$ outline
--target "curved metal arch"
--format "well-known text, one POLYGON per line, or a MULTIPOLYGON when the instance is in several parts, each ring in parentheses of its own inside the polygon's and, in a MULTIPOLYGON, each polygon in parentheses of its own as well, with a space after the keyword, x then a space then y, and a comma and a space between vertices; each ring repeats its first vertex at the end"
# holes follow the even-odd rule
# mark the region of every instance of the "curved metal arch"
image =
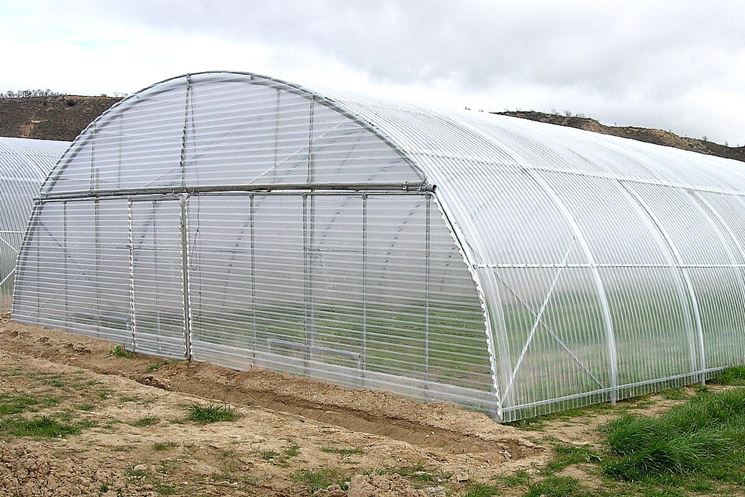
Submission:
POLYGON ((298 84, 291 83, 283 80, 249 72, 231 71, 201 71, 181 75, 168 78, 143 88, 113 105, 82 130, 45 180, 42 186, 41 191, 43 196, 51 191, 68 164, 89 141, 95 138, 95 131, 97 127, 107 125, 130 107, 134 106, 143 101, 143 96, 150 98, 173 90, 173 87, 167 87, 167 84, 182 79, 188 84, 196 84, 189 81, 196 76, 212 75, 223 77, 215 81, 228 82, 242 82, 247 81, 251 84, 264 85, 271 87, 280 87, 287 91, 306 98, 312 99, 331 109, 336 111, 366 129, 379 138, 395 152, 420 178, 423 186, 428 186, 428 179, 426 173, 396 144, 396 140, 389 136, 372 122, 354 112, 342 103, 331 97, 298 84))

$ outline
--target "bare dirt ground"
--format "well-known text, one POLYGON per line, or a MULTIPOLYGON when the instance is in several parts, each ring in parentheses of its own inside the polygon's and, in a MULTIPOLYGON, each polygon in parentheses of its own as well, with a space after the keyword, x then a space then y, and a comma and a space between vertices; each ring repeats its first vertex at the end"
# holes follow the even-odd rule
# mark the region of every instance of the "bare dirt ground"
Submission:
MULTIPOLYGON (((0 443, 0 496, 284 496, 351 497, 396 496, 440 497, 465 495, 480 483, 494 485, 509 475, 539 474, 553 455, 552 445, 557 443, 600 448, 599 427, 624 409, 657 413, 681 401, 658 397, 626 402, 619 410, 601 406, 578 415, 551 417, 520 428, 496 424, 485 415, 447 404, 424 404, 384 392, 350 390, 317 381, 254 369, 243 373, 202 363, 175 362, 138 354, 112 355, 113 342, 15 323, 4 316, 0 318, 0 402, 0 443), (44 415, 76 429, 76 433, 54 438, 32 437, 8 433, 2 424, 7 415, 2 406, 21 402, 23 409, 12 415, 34 420, 44 415), (189 405, 232 405, 240 416, 236 421, 200 424, 187 420, 189 405)), ((590 490, 599 484, 593 469, 575 465, 563 470, 590 490)), ((500 487, 500 496, 523 496, 525 487, 500 487)))
MULTIPOLYGON (((80 433, 59 438, 4 437, 0 446, 0 488, 8 495, 138 495, 306 495, 329 482, 351 482, 348 495, 437 495, 437 486, 453 495, 464 492, 472 483, 519 470, 541 467, 548 450, 515 428, 496 424, 484 415, 445 404, 422 404, 387 393, 349 390, 319 382, 258 370, 239 372, 206 364, 163 360, 146 356, 113 357, 111 342, 15 323, 5 317, 0 322, 0 394, 13 399, 23 394, 37 400, 23 415, 30 418, 47 415, 81 428, 80 433), (214 403, 234 405, 241 417, 236 421, 201 425, 185 420, 189 405, 214 403)), ((333 488, 317 495, 347 495, 333 488)))

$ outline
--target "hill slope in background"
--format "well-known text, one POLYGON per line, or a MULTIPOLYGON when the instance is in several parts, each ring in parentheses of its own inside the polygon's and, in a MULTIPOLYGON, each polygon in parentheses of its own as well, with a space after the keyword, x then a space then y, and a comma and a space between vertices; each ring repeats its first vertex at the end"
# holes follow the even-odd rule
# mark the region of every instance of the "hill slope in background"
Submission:
POLYGON ((741 161, 745 162, 745 146, 739 147, 731 147, 706 140, 680 136, 671 132, 657 129, 634 127, 611 126, 605 125, 594 119, 577 116, 568 116, 531 111, 506 111, 494 113, 546 123, 571 127, 599 133, 611 135, 707 154, 741 161))
MULTIPOLYGON (((118 97, 95 96, 63 95, 15 98, 0 98, 0 136, 72 141, 89 123, 114 104, 122 99, 118 97)), ((594 119, 576 116, 568 116, 530 111, 509 111, 494 113, 552 124, 572 127, 589 131, 623 137, 741 161, 745 162, 745 147, 731 147, 706 140, 679 136, 668 131, 637 127, 621 127, 604 125, 594 119)))
POLYGON ((66 95, 64 96, 5 98, 0 99, 0 136, 72 141, 86 126, 102 113, 121 99, 115 97, 66 95))

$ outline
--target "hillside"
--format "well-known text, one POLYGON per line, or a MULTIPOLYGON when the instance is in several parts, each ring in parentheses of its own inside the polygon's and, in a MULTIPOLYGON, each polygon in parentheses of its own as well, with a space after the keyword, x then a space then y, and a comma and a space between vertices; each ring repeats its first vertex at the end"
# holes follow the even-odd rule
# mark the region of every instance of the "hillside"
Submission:
POLYGON ((611 126, 605 125, 594 119, 576 116, 568 116, 531 111, 507 111, 505 112, 496 112, 495 114, 510 116, 546 123, 571 127, 599 133, 612 135, 656 144, 668 146, 710 155, 733 159, 745 162, 745 147, 731 147, 706 140, 680 136, 671 132, 653 128, 611 126))
MULTIPOLYGON (((72 141, 91 121, 121 99, 117 97, 96 96, 64 95, 15 98, 0 98, 0 136, 72 141)), ((515 117, 633 139, 737 160, 745 162, 745 147, 731 147, 705 140, 680 136, 665 130, 636 127, 605 126, 595 119, 576 116, 568 116, 530 111, 508 111, 494 113, 515 117)))
POLYGON ((0 136, 72 141, 88 124, 120 99, 113 97, 67 95, 61 96, 13 98, 0 98, 0 136))

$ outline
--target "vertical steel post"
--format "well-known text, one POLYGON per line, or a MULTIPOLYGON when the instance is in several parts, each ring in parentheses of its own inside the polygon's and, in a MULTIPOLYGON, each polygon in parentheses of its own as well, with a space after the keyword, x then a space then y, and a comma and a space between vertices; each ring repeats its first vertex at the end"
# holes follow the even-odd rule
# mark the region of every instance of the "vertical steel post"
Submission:
POLYGON ((251 303, 252 331, 252 347, 253 365, 256 365, 256 355, 258 342, 257 335, 256 304, 256 272, 255 249, 255 219, 254 194, 249 194, 249 225, 250 255, 251 303))
MULTIPOLYGON (((101 260, 100 233, 100 201, 97 197, 93 202, 94 214, 94 235, 95 257, 95 283, 96 319, 97 333, 100 338, 101 335, 101 316, 102 312, 101 307, 101 278, 100 274, 101 260)), ((96 189, 99 189, 99 171, 96 169, 95 176, 96 189)))
POLYGON ((310 360, 310 349, 312 344, 311 340, 310 305, 310 268, 308 238, 308 194, 304 193, 302 196, 303 202, 302 208, 303 226, 303 244, 304 286, 304 323, 305 339, 304 362, 304 370, 306 375, 309 374, 310 360))
POLYGON ((157 341, 158 345, 158 351, 162 353, 161 346, 161 318, 160 295, 159 275, 158 272, 159 265, 157 235, 158 231, 157 222, 157 200, 152 200, 152 230, 153 238, 152 242, 153 254, 153 272, 155 287, 155 301, 156 327, 158 335, 157 341))
POLYGON ((425 196, 425 291, 424 328, 425 333, 424 348, 424 379, 425 397, 429 398, 430 368, 430 275, 430 268, 431 264, 430 260, 431 244, 430 224, 431 210, 431 198, 429 192, 425 196))
POLYGON ((366 380, 367 358, 367 300, 368 244, 367 222, 368 194, 362 194, 362 298, 361 349, 360 357, 361 377, 361 383, 364 388, 366 380))
POLYGON ((179 196, 180 212, 181 254, 183 309, 184 340, 185 342, 185 356, 188 361, 192 361, 192 337, 190 296, 189 273, 189 251, 188 228, 188 194, 182 194, 179 196))
POLYGON ((68 216, 67 212, 68 202, 64 200, 63 205, 63 243, 62 241, 63 249, 64 287, 63 291, 64 293, 65 315, 65 330, 70 331, 69 320, 69 305, 68 282, 69 273, 68 270, 68 245, 69 241, 68 234, 68 216))
POLYGON ((129 291, 130 309, 129 324, 131 333, 132 345, 132 350, 137 351, 136 340, 136 335, 137 331, 136 318, 135 295, 135 274, 134 267, 135 261, 133 233, 133 202, 131 198, 127 198, 128 229, 128 243, 129 257, 128 261, 129 267, 129 291))

